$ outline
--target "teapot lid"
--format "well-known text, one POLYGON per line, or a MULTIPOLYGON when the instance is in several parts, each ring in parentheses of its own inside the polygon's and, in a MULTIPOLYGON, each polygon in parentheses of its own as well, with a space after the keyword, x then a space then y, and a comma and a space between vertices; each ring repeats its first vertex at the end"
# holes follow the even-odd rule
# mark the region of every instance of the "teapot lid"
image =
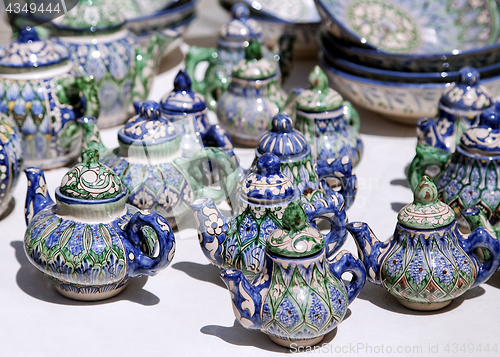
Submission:
POLYGON ((452 109, 468 111, 475 110, 480 110, 484 108, 489 107, 492 103, 488 90, 479 84, 479 80, 480 76, 478 71, 471 67, 464 67, 460 69, 457 81, 450 84, 441 98, 441 102, 444 106, 452 109))
POLYGON ((159 104, 153 101, 145 101, 140 104, 139 109, 139 114, 129 119, 122 129, 118 133, 118 137, 119 141, 125 144, 132 144, 135 142, 140 141, 149 145, 153 145, 162 144, 166 142, 171 141, 180 135, 176 130, 174 125, 165 118, 162 117, 159 104))
POLYGON ((0 47, 0 73, 5 73, 6 68, 10 73, 13 68, 18 70, 25 68, 38 68, 53 65, 68 60, 70 56, 68 50, 65 46, 50 40, 40 40, 35 29, 28 26, 18 32, 18 38, 9 43, 0 47))
POLYGON ((299 201, 294 201, 288 205, 284 212, 282 220, 282 227, 278 228, 271 233, 268 238, 266 244, 266 249, 272 254, 285 257, 298 258, 313 255, 321 251, 324 247, 324 239, 320 231, 311 226, 308 221, 307 216, 299 201))
POLYGON ((489 156, 495 156, 500 155, 500 113, 493 107, 482 112, 480 116, 478 125, 470 128, 463 133, 460 140, 460 146, 466 151, 474 155, 489 156))
POLYGON ((204 97, 200 94, 192 90, 192 83, 190 78, 185 70, 181 68, 174 80, 174 90, 168 94, 164 96, 160 103, 161 107, 164 112, 179 113, 190 113, 203 111, 206 107, 206 103, 204 97))
POLYGON ((424 175, 417 186, 414 191, 414 201, 403 208, 398 215, 398 222, 403 226, 415 229, 433 229, 443 227, 452 223, 455 219, 455 215, 452 208, 438 199, 438 194, 436 186, 429 177, 424 175))
POLYGON ((272 129, 264 134, 261 138, 257 147, 257 151, 261 154, 268 153, 272 153, 279 157, 282 160, 296 157, 307 153, 310 149, 304 135, 297 130, 293 128, 292 119, 288 115, 280 113, 273 117, 272 122, 272 129))
POLYGON ((241 3, 237 3, 231 8, 232 17, 229 21, 221 26, 219 30, 219 39, 230 42, 242 42, 254 39, 261 41, 263 37, 262 28, 256 20, 250 18, 250 12, 247 5, 241 3))
POLYGON ((246 177, 242 186, 242 194, 249 202, 265 204, 270 204, 282 202, 290 199, 295 196, 295 188, 293 183, 289 177, 285 175, 280 171, 281 161, 276 155, 270 154, 265 154, 258 158, 255 171, 249 173, 246 177))
POLYGON ((241 60, 233 67, 232 74, 233 77, 247 80, 262 80, 274 76, 277 72, 276 64, 263 57, 262 46, 257 40, 250 40, 248 45, 245 49, 245 58, 241 60))
POLYGON ((77 164, 63 176, 60 187, 60 191, 63 196, 84 200, 105 200, 113 198, 121 194, 123 189, 121 180, 115 172, 103 164, 99 162, 99 153, 97 149, 89 149, 83 151, 81 156, 82 162, 77 164))
POLYGON ((63 16, 58 17, 54 20, 54 24, 58 27, 65 29, 78 30, 87 30, 93 32, 100 30, 105 30, 120 27, 124 25, 125 21, 118 9, 113 8, 107 1, 97 0, 83 0, 85 1, 80 1, 68 12, 63 16))
POLYGON ((299 94, 297 98, 296 97, 297 108, 307 112, 321 112, 338 109, 343 105, 343 98, 338 92, 328 87, 328 79, 326 75, 319 66, 315 66, 308 79, 310 85, 310 89, 306 90, 299 94))

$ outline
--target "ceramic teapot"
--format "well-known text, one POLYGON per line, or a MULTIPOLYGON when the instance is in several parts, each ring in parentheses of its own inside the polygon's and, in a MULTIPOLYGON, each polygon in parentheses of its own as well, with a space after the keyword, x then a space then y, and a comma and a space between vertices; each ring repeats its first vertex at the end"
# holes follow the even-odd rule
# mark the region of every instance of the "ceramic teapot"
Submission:
POLYGON ((488 223, 472 218, 478 215, 480 209, 470 209, 463 214, 474 230, 469 234, 464 234, 459 231, 453 208, 438 200, 436 185, 425 175, 420 181, 414 192, 414 201, 406 206, 399 212, 397 225, 392 237, 384 243, 378 240, 366 223, 356 222, 348 223, 347 228, 358 246, 359 256, 365 266, 368 279, 372 282, 381 285, 393 295, 402 305, 415 310, 435 310, 443 308, 468 290, 486 281, 495 271, 500 263, 500 242, 491 234, 492 228, 488 223), (477 248, 487 249, 490 253, 490 259, 482 263, 475 254, 477 248), (478 223, 485 224, 484 228, 476 226, 478 223))
MULTIPOLYGON (((198 234, 202 251, 210 262, 220 268, 237 268, 250 277, 260 273, 264 263, 264 255, 265 245, 270 233, 276 229, 282 226, 285 208, 294 202, 304 205, 300 200, 300 192, 290 179, 280 171, 280 160, 275 154, 264 154, 257 161, 256 170, 247 175, 237 195, 237 201, 233 208, 235 212, 232 217, 225 217, 210 198, 201 198, 194 201, 191 205, 198 223, 198 234)), ((344 208, 344 198, 335 192, 326 198, 305 205, 308 218, 311 222, 320 218, 326 220, 330 225, 330 230, 325 239, 328 257, 332 255, 343 245, 346 236, 345 225, 347 220, 344 208)))
POLYGON ((8 210, 14 190, 17 185, 21 168, 23 163, 22 154, 20 134, 15 126, 10 125, 7 117, 0 113, 0 220, 8 210))
POLYGON ((189 204, 195 199, 201 197, 209 197, 218 202, 224 199, 236 189, 238 174, 237 170, 231 158, 221 150, 213 148, 205 148, 196 152, 190 159, 182 157, 182 152, 180 145, 183 135, 177 132, 173 124, 161 116, 159 103, 147 101, 139 105, 139 113, 128 121, 118 132, 119 148, 107 151, 101 141, 95 118, 83 118, 79 120, 84 132, 84 148, 93 148, 98 149, 101 155, 101 162, 108 166, 118 175, 129 192, 128 202, 141 209, 153 209, 166 217, 170 224, 175 226, 175 220, 189 210, 189 204), (219 190, 208 187, 202 180, 203 173, 198 169, 201 163, 208 160, 216 163, 218 168, 222 170, 226 185, 219 190))
POLYGON ((321 232, 309 225, 304 211, 297 202, 292 202, 284 211, 282 228, 277 229, 271 233, 265 245, 265 262, 262 272, 253 281, 249 281, 240 270, 230 269, 222 271, 220 275, 230 291, 235 315, 244 328, 259 330, 266 334, 276 343, 286 347, 309 346, 319 343, 327 333, 336 328, 345 316, 348 306, 358 295, 365 283, 366 272, 362 263, 345 250, 331 259, 326 256, 324 239, 321 232), (344 284, 341 275, 348 271, 353 275, 350 283, 344 284))
MULTIPOLYGON (((236 64, 232 70, 232 76, 228 91, 223 94, 217 104, 216 112, 220 123, 228 133, 236 144, 248 147, 255 147, 263 134, 271 128, 271 119, 284 107, 287 97, 286 93, 281 88, 281 78, 276 64, 263 57, 262 48, 258 41, 251 40, 249 45, 245 50, 245 58, 236 64)), ((207 101, 215 100, 210 93, 206 93, 207 101)))
MULTIPOLYGON (((254 20, 250 18, 250 13, 248 7, 243 4, 237 4, 232 7, 232 17, 230 21, 220 27, 217 42, 217 48, 207 48, 191 46, 186 56, 186 71, 193 80, 194 89, 198 92, 206 96, 210 93, 210 97, 215 100, 207 102, 209 109, 215 111, 217 102, 223 93, 227 91, 230 83, 231 73, 231 69, 241 60, 245 58, 245 49, 248 45, 248 42, 253 39, 261 43, 263 40, 262 30, 259 24, 254 20), (199 64, 204 62, 208 62, 208 66, 205 72, 203 80, 199 81, 195 80, 195 72, 199 64)), ((263 47, 264 56, 272 61, 271 55, 267 49, 263 47)))
POLYGON ((79 300, 100 300, 114 296, 125 288, 130 278, 146 275, 153 275, 170 264, 175 252, 175 240, 170 226, 163 217, 152 211, 141 211, 130 205, 126 204, 128 193, 116 174, 98 161, 100 155, 96 149, 90 149, 82 152, 82 161, 65 174, 59 187, 55 190, 56 203, 51 199, 42 169, 36 168, 27 168, 28 189, 26 197, 25 217, 27 228, 24 238, 24 244, 26 255, 31 263, 54 281, 57 291, 67 297, 79 300))
POLYGON ((418 175, 422 175, 431 167, 437 167, 440 172, 433 179, 439 191, 439 196, 443 201, 453 207, 457 213, 463 209, 472 207, 476 205, 480 205, 490 221, 495 224, 500 217, 500 188, 498 182, 500 159, 500 144, 498 139, 500 135, 500 113, 493 109, 488 109, 481 114, 478 126, 469 129, 463 133, 460 142, 453 154, 438 147, 418 144, 416 154, 409 168, 408 176, 411 187, 415 187, 418 175))
POLYGON ((311 148, 313 157, 319 160, 326 160, 332 158, 340 158, 347 155, 351 158, 353 165, 358 165, 363 152, 363 145, 359 131, 360 123, 358 114, 349 102, 345 102, 339 94, 328 86, 328 78, 318 65, 309 75, 310 89, 300 91, 293 99, 293 104, 295 116, 295 128, 304 134, 311 148))
POLYGON ((70 162, 79 156, 81 145, 81 133, 75 120, 82 116, 98 116, 100 107, 97 91, 93 80, 90 76, 77 77, 67 48, 50 40, 40 40, 34 28, 28 27, 19 31, 18 38, 6 45, 0 47, 0 111, 8 116, 13 125, 17 125, 21 134, 23 156, 26 166, 36 165, 42 168, 54 168, 70 162))
POLYGON ((68 13, 54 20, 54 35, 59 36, 55 40, 68 47, 74 62, 78 64, 81 74, 94 76, 101 103, 101 109, 98 120, 99 128, 106 128, 121 124, 133 115, 133 102, 146 100, 148 95, 154 73, 153 46, 154 39, 152 39, 149 52, 142 50, 136 36, 125 27, 125 23, 117 8, 112 8, 108 2, 103 0, 88 0, 79 2, 68 13))
POLYGON ((425 144, 438 147, 446 151, 453 153, 460 140, 462 133, 469 128, 478 125, 480 115, 484 110, 492 107, 492 101, 488 92, 479 82, 479 73, 473 67, 463 67, 459 72, 459 76, 457 82, 453 82, 446 90, 439 103, 439 111, 437 116, 433 121, 426 117, 418 121, 417 129, 418 144, 422 145, 425 144))

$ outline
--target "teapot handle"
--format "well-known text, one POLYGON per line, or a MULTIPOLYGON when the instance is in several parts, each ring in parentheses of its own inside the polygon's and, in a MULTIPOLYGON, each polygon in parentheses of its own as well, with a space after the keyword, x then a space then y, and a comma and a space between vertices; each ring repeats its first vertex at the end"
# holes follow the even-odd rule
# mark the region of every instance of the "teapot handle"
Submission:
POLYGON ((446 164, 451 156, 451 154, 446 151, 432 146, 426 145, 417 145, 416 150, 416 154, 409 167, 408 176, 409 183, 412 190, 417 186, 421 178, 425 175, 426 171, 430 166, 435 165, 439 167, 442 172, 446 164))
POLYGON ((359 132, 360 128, 360 118, 359 114, 349 101, 343 101, 344 119, 345 117, 346 122, 356 130, 356 132, 359 132))
POLYGON ((352 278, 350 282, 346 287, 349 304, 358 296, 366 281, 366 271, 364 266, 359 259, 355 258, 351 253, 344 249, 331 260, 329 260, 329 265, 331 273, 342 282, 342 275, 347 272, 352 273, 352 278))
MULTIPOLYGON (((195 46, 191 46, 188 51, 185 62, 185 68, 187 73, 191 79, 193 87, 195 91, 206 95, 207 85, 205 80, 199 81, 196 80, 195 73, 197 66, 202 62, 207 62, 212 63, 216 57, 213 56, 217 54, 215 48, 204 48, 195 46)), ((211 102, 207 98, 207 103, 211 102)))
POLYGON ((327 257, 330 257, 338 251, 342 247, 346 240, 347 236, 346 223, 347 225, 347 217, 344 208, 344 200, 342 195, 334 192, 331 195, 324 199, 320 199, 304 206, 304 209, 307 215, 309 221, 314 228, 319 229, 314 221, 320 219, 328 221, 331 230, 324 236, 327 257))
POLYGON ((344 197, 345 203, 345 208, 348 209, 353 204, 357 191, 357 178, 353 171, 352 160, 347 156, 340 158, 334 158, 326 160, 318 160, 315 170, 321 183, 322 188, 329 194, 337 191, 344 197))
POLYGON ((127 255, 128 267, 128 275, 131 277, 138 277, 144 275, 155 275, 157 271, 167 267, 173 259, 175 252, 175 238, 171 228, 166 219, 154 212, 146 210, 142 210, 134 214, 128 223, 125 229, 125 234, 126 240, 123 241, 127 255))
POLYGON ((179 157, 174 159, 174 163, 187 178, 193 190, 194 195, 194 199, 203 197, 210 198, 215 202, 219 202, 230 196, 234 191, 238 183, 238 171, 236 166, 230 156, 221 149, 209 147, 206 147, 198 151, 189 159, 179 157), (201 167, 203 162, 215 162, 218 168, 223 170, 219 174, 221 181, 221 189, 215 189, 205 186, 202 181, 203 174, 201 167))
POLYGON ((97 87, 95 78, 92 76, 83 76, 79 77, 76 77, 75 82, 76 86, 82 95, 85 101, 85 109, 84 116, 91 117, 98 117, 100 112, 101 106, 97 87))

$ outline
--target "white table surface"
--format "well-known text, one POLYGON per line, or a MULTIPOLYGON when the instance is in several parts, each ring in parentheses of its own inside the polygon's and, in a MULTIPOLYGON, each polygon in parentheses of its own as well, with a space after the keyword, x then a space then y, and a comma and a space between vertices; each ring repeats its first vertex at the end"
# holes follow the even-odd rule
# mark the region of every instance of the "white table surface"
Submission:
MULTIPOLYGON (((275 344, 260 332, 246 330, 235 321, 228 292, 218 276, 218 269, 209 264, 200 249, 193 224, 193 219, 189 217, 180 223, 181 230, 176 232, 177 250, 172 265, 154 277, 134 279, 122 294, 101 302, 78 302, 60 296, 46 278, 28 262, 23 249, 26 180, 23 174, 15 191, 15 206, 11 214, 0 222, 0 356, 163 356, 249 356, 276 355, 293 352, 275 344)), ((388 354, 410 356, 494 355, 493 346, 499 350, 500 314, 500 275, 498 271, 486 284, 471 290, 442 310, 430 313, 416 312, 402 307, 382 288, 367 282, 359 297, 350 305, 347 316, 337 329, 327 335, 316 353, 362 356, 388 354), (487 343, 490 348, 489 354, 484 351, 487 343)), ((405 168, 413 158, 416 141, 414 128, 392 123, 375 114, 360 109, 362 138, 365 145, 365 155, 356 170, 359 186, 355 204, 348 212, 348 219, 367 222, 380 239, 386 240, 393 232, 398 210, 413 199, 405 178, 405 168)), ((214 45, 217 26, 227 20, 227 14, 212 0, 201 0, 198 18, 188 32, 186 43, 214 45)), ((155 78, 150 98, 157 100, 173 87, 173 78, 182 64, 182 53, 176 50, 162 65, 163 72, 155 78)), ((306 84, 308 72, 316 64, 315 60, 297 62, 286 88, 306 84)), ((54 192, 67 168, 48 171, 46 175, 50 192, 54 192)), ((103 140, 108 147, 117 146, 116 129, 102 130, 103 140)), ((236 149, 244 167, 248 167, 253 157, 253 150, 236 149)), ((350 237, 344 247, 356 254, 354 242, 350 237)))

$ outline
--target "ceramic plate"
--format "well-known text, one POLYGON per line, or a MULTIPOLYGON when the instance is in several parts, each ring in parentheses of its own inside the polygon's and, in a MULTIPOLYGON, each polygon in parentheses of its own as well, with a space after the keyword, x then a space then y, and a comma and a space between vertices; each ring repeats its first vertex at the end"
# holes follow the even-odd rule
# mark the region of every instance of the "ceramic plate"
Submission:
POLYGON ((171 6, 180 0, 104 0, 111 4, 116 8, 120 9, 121 13, 126 19, 130 19, 149 15, 171 6))
POLYGON ((391 53, 431 54, 464 51, 494 44, 498 34, 499 24, 499 16, 495 0, 430 0, 426 1, 418 0, 315 0, 319 6, 322 14, 335 24, 330 28, 333 35, 344 40, 391 53))

